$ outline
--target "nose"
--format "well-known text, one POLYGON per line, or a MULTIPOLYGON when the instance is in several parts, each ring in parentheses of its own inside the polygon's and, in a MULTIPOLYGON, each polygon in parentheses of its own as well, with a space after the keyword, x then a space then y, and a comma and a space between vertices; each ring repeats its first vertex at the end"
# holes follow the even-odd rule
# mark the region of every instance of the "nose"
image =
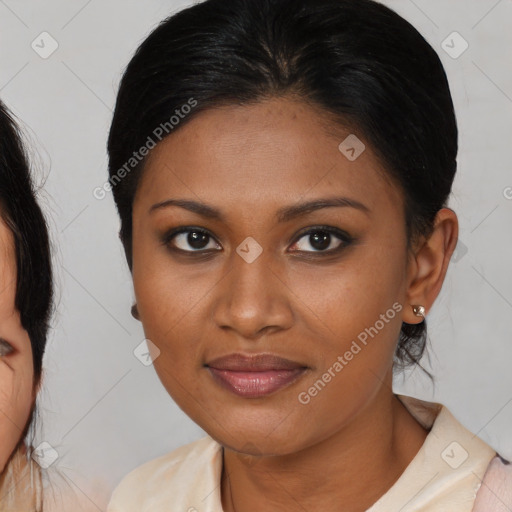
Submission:
POLYGON ((245 259, 233 250, 229 263, 229 272, 219 283, 215 290, 215 298, 213 302, 213 320, 219 328, 236 332, 239 336, 249 340, 256 340, 270 332, 289 329, 293 323, 293 312, 290 300, 293 295, 286 281, 284 274, 279 265, 272 261, 274 255, 264 250, 255 260, 245 259))

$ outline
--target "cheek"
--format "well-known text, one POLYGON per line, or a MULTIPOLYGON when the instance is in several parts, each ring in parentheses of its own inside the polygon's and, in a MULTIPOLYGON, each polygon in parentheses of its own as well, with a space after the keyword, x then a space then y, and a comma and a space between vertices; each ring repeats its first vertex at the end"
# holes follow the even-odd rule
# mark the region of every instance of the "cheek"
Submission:
MULTIPOLYGON (((33 373, 27 368, 21 368, 18 366, 9 367, 5 362, 0 360, 0 437, 1 441, 0 448, 0 471, 2 471, 6 462, 20 439, 29 417, 32 404, 32 387, 33 373)), ((28 366, 31 368, 30 361, 28 366)))
POLYGON ((196 323, 194 316, 201 307, 200 303, 208 291, 207 283, 175 268, 171 270, 166 268, 165 264, 159 265, 151 261, 145 266, 143 272, 134 271, 133 277, 134 287, 138 310, 140 314, 146 336, 154 342, 157 346, 165 340, 174 338, 181 329, 185 328, 189 331, 193 331, 196 323))
MULTIPOLYGON (((396 303, 402 304, 404 296, 404 259, 398 248, 379 246, 376 243, 375 248, 368 246, 338 264, 327 267, 297 267, 287 275, 287 284, 293 292, 294 301, 304 312, 304 316, 314 323, 317 331, 324 332, 326 339, 346 340, 354 338, 381 319, 381 315, 385 314, 386 335, 391 329, 386 328, 391 325, 399 328, 401 324, 400 316, 392 306, 396 303)), ((378 326, 383 327, 379 321, 378 326)))
POLYGON ((169 255, 159 248, 155 249, 149 242, 135 236, 134 231, 134 245, 132 276, 136 300, 146 336, 163 351, 161 344, 166 343, 165 350, 172 353, 180 347, 188 347, 188 343, 174 344, 166 341, 176 339, 190 339, 200 335, 204 327, 204 318, 198 317, 205 312, 203 306, 208 299, 208 294, 213 291, 216 283, 220 278, 219 273, 209 265, 180 265, 172 261, 169 255), (187 337, 183 338, 179 333, 187 330, 187 337))
POLYGON ((219 293, 225 271, 214 265, 183 265, 171 264, 164 255, 146 253, 140 246, 136 249, 134 243, 133 278, 135 294, 145 336, 157 346, 160 352, 153 362, 154 368, 165 389, 182 410, 197 423, 203 426, 211 421, 211 415, 204 417, 205 411, 210 409, 212 401, 211 388, 205 384, 209 382, 204 369, 204 348, 213 346, 216 340, 208 335, 216 330, 212 323, 212 297, 219 293))
POLYGON ((200 364, 197 348, 204 333, 204 310, 201 299, 205 299, 211 286, 208 285, 210 278, 199 277, 194 270, 180 271, 163 258, 155 255, 145 255, 140 253, 134 254, 133 281, 138 310, 142 321, 145 337, 155 344, 159 352, 153 363, 155 370, 168 392, 180 403, 180 397, 183 393, 182 383, 187 382, 186 387, 189 392, 195 385, 194 375, 200 364))
POLYGON ((317 370, 301 389, 303 399, 302 403, 309 403, 316 412, 320 422, 327 421, 321 411, 332 403, 343 404, 347 411, 357 408, 358 404, 365 401, 381 384, 391 367, 402 323, 401 316, 404 286, 403 269, 404 262, 400 247, 374 248, 368 247, 358 253, 358 258, 351 258, 327 271, 318 269, 305 271, 297 271, 289 275, 288 284, 293 291, 295 304, 301 311, 299 315, 303 323, 302 330, 308 333, 306 337, 314 341, 317 370))

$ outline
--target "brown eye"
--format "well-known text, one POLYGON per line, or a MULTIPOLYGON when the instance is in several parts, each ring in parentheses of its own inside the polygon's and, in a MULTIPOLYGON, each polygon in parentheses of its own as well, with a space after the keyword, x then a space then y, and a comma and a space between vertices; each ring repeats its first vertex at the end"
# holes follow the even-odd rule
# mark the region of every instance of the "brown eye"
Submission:
POLYGON ((6 340, 0 338, 0 357, 3 357, 8 355, 15 350, 14 349, 6 340))
POLYGON ((328 227, 319 227, 310 229, 301 236, 294 244, 294 250, 297 250, 301 252, 320 253, 333 253, 350 244, 352 240, 348 235, 334 228, 328 227))
POLYGON ((172 232, 165 237, 165 244, 181 251, 190 253, 199 252, 210 249, 218 249, 219 245, 209 233, 199 228, 181 228, 172 232))

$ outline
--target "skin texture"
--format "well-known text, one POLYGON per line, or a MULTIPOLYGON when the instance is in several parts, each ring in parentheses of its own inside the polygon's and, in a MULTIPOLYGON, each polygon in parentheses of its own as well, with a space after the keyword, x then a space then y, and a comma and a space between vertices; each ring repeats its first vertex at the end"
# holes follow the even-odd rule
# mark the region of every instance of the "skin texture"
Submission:
POLYGON ((17 274, 13 234, 0 216, 0 336, 8 345, 0 341, 0 353, 4 354, 0 359, 0 474, 4 470, 6 463, 21 437, 27 423, 34 401, 34 383, 33 360, 31 345, 28 334, 21 324, 19 311, 15 307, 16 279, 17 274))
POLYGON ((342 503, 345 510, 364 511, 392 486, 422 445, 427 434, 392 393, 392 361, 402 322, 416 323, 422 320, 413 314, 411 304, 423 304, 427 313, 440 290, 457 237, 457 218, 450 209, 440 210, 432 236, 407 252, 402 191, 383 175, 383 167, 362 134, 356 133, 367 148, 355 161, 349 161, 337 147, 351 131, 332 123, 322 111, 296 99, 281 97, 246 106, 229 106, 203 112, 159 144, 150 155, 133 204, 133 280, 139 315, 146 335, 160 351, 153 364, 163 384, 180 408, 225 448, 221 492, 224 511, 248 512, 254 509, 272 511, 334 510, 342 503), (207 361, 233 352, 274 354, 302 363, 309 371, 294 383, 263 398, 242 398, 219 386, 204 366, 207 361), (308 390, 366 328, 371 326, 397 302, 403 307, 308 404, 299 403, 298 394, 308 390), (329 207, 280 223, 276 219, 277 209, 308 200, 345 196, 366 205, 367 212, 351 207, 329 207), (302 230, 329 225, 347 232, 355 241, 346 245, 334 234, 328 248, 344 247, 338 254, 323 255, 302 230), (212 205, 223 213, 224 220, 207 218, 174 205, 150 210, 153 205, 172 198, 188 199, 212 205), (166 239, 169 230, 182 226, 200 227, 210 232, 201 253, 187 242, 187 234, 166 239), (250 235, 264 250, 256 260, 248 264, 235 250, 250 235))

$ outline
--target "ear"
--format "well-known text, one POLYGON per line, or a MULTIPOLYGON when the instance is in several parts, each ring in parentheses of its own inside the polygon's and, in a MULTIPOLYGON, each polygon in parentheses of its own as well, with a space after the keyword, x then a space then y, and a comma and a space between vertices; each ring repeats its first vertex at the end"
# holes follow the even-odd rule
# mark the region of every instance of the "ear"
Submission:
POLYGON ((414 315, 412 305, 423 305, 426 313, 429 311, 440 291, 445 278, 446 272, 458 238, 458 220, 454 211, 448 208, 441 208, 436 216, 432 233, 428 238, 422 237, 412 251, 408 259, 406 301, 406 305, 403 317, 403 321, 410 324, 421 323, 423 319, 414 315))

